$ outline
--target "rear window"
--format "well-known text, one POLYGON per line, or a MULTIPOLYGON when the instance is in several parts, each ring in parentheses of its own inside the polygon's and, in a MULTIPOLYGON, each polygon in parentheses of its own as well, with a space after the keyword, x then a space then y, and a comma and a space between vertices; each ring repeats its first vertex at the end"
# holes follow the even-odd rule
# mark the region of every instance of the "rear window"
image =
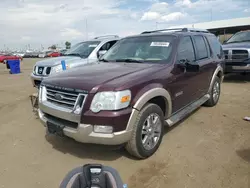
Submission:
POLYGON ((197 52, 198 52, 197 55, 197 60, 199 60, 203 59, 208 58, 208 50, 204 40, 203 36, 194 36, 194 42, 196 46, 197 52))
POLYGON ((208 41, 211 47, 213 54, 219 58, 221 58, 223 56, 223 52, 222 47, 220 43, 215 36, 211 35, 212 36, 207 36, 208 41))

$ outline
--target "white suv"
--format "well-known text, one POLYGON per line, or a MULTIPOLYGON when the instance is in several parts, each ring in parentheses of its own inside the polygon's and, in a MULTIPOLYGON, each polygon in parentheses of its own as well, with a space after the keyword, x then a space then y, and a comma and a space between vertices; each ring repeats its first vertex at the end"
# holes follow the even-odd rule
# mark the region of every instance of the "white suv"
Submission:
POLYGON ((119 39, 120 38, 116 35, 106 35, 108 36, 103 36, 97 37, 91 40, 81 42, 75 45, 70 49, 65 52, 63 56, 58 57, 50 58, 36 62, 36 63, 31 74, 31 78, 33 86, 38 87, 44 77, 48 77, 49 75, 58 73, 62 71, 63 70, 61 62, 64 60, 66 65, 66 69, 72 68, 74 67, 83 65, 89 63, 93 63, 95 62, 111 48, 119 39))

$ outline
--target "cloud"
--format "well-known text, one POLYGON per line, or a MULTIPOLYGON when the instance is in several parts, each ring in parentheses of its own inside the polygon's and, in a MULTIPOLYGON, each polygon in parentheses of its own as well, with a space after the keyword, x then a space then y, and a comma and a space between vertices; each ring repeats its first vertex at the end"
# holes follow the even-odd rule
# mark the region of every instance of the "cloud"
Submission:
POLYGON ((142 17, 141 20, 156 20, 162 16, 158 13, 156 12, 145 12, 142 17))
POLYGON ((234 11, 242 9, 245 0, 236 0, 238 1, 232 0, 199 0, 195 1, 187 0, 176 0, 174 6, 184 8, 187 12, 188 8, 190 10, 188 11, 201 12, 207 11, 212 9, 212 11, 217 12, 215 11, 220 11, 224 9, 226 9, 227 12, 234 11))
POLYGON ((60 34, 62 37, 74 39, 79 37, 83 37, 84 35, 83 33, 75 29, 71 28, 66 28, 62 30, 60 34))
POLYGON ((171 13, 167 15, 162 16, 161 19, 162 20, 166 22, 169 22, 179 20, 184 18, 188 16, 189 15, 179 12, 173 12, 175 13, 171 13))
POLYGON ((245 13, 249 13, 250 12, 250 8, 244 10, 245 13))
POLYGON ((156 22, 161 23, 161 27, 165 27, 173 25, 210 21, 210 14, 212 13, 213 20, 226 19, 245 16, 249 11, 249 5, 247 0, 190 0, 176 0, 172 1, 154 0, 71 0, 62 0, 58 1, 44 0, 0 0, 0 49, 5 45, 9 47, 23 47, 29 44, 32 47, 49 46, 53 44, 61 44, 68 40, 73 43, 85 40, 87 35, 90 38, 98 35, 113 34, 117 34, 123 36, 140 33, 145 30, 151 30, 156 28, 156 22), (219 14, 223 10, 224 12, 219 14))
POLYGON ((152 5, 150 9, 150 11, 155 12, 166 13, 168 11, 169 5, 168 3, 164 2, 159 2, 152 4, 152 5))

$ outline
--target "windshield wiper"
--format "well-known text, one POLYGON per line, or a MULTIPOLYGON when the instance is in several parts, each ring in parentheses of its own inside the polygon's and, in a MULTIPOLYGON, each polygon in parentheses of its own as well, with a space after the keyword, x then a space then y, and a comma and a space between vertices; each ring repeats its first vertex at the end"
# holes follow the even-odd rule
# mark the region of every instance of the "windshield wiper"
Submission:
POLYGON ((143 63, 143 61, 132 59, 128 59, 130 58, 126 59, 118 59, 114 61, 116 62, 120 62, 133 63, 143 63))
POLYGON ((99 59, 99 61, 104 62, 110 62, 108 60, 104 59, 99 59))

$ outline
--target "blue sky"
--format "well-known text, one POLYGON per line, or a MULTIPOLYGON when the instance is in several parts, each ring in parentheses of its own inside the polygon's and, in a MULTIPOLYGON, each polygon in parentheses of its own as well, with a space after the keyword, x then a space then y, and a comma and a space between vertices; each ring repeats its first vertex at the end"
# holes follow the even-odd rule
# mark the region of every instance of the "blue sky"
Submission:
POLYGON ((159 23, 157 28, 165 28, 173 25, 186 24, 216 20, 244 17, 250 17, 250 0, 167 0, 163 1, 159 0, 70 0, 0 0, 0 49, 4 46, 21 48, 28 44, 32 47, 37 48, 43 45, 45 47, 52 44, 62 44, 67 40, 72 41, 73 43, 94 37, 94 36, 106 34, 116 34, 123 36, 139 33, 144 30, 156 29, 156 22, 159 23))

